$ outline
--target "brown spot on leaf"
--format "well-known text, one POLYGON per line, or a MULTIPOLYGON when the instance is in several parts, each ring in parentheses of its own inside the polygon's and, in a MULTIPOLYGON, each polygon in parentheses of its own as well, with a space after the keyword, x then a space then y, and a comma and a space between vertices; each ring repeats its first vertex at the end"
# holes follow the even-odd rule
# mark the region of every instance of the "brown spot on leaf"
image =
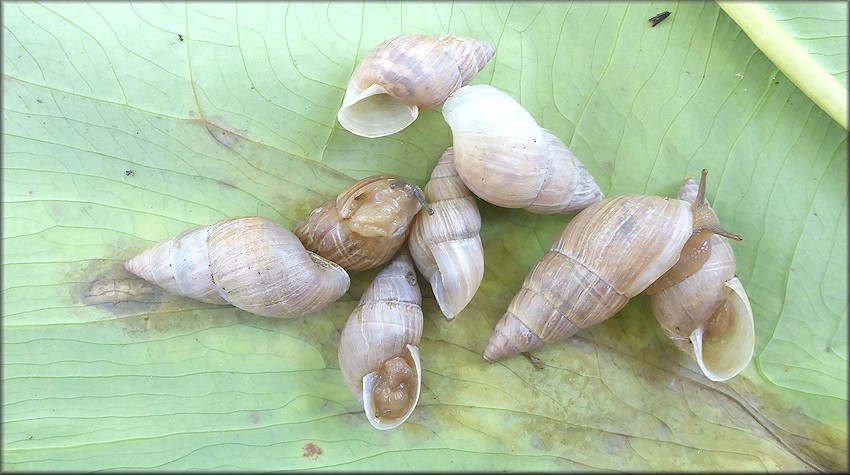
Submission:
POLYGON ((604 161, 601 165, 602 170, 606 173, 608 174, 612 174, 614 170, 614 165, 612 162, 608 161, 604 161))
POLYGON ((317 460, 319 456, 323 454, 323 450, 319 446, 312 442, 311 442, 304 445, 303 450, 303 458, 312 458, 313 460, 317 460))

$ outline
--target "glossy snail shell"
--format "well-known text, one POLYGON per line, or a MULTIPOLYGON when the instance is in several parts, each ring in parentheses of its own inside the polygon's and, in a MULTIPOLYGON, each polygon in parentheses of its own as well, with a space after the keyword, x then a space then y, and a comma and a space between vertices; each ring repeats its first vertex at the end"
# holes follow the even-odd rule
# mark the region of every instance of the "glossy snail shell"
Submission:
POLYGON ((510 208, 522 208, 539 214, 573 213, 601 200, 604 196, 596 182, 583 165, 559 138, 539 126, 527 110, 509 95, 489 85, 464 86, 451 95, 442 108, 445 119, 452 131, 456 170, 463 181, 475 195, 495 205, 510 208))
MULTIPOLYGON (((755 340, 753 314, 747 295, 737 275, 733 250, 725 238, 712 234, 708 259, 683 280, 658 287, 654 285, 645 292, 650 293, 653 313, 664 331, 676 346, 696 360, 703 373, 710 379, 716 381, 725 381, 740 373, 749 363, 753 353, 755 340)), ((678 193, 679 199, 694 203, 696 199, 695 180, 687 179, 678 193)))
POLYGON ((424 189, 424 198, 435 212, 429 215, 424 209, 419 212, 413 223, 408 243, 409 249, 417 268, 430 283, 441 311, 448 320, 452 319, 467 306, 479 288, 484 275, 484 260, 482 243, 480 238, 481 218, 474 197, 458 176, 453 164, 453 150, 450 146, 442 155, 424 189))
POLYGON ((533 268, 497 325, 483 353, 485 360, 491 362, 539 347, 545 343, 566 339, 580 330, 604 321, 614 315, 633 297, 642 291, 677 262, 680 251, 692 232, 693 222, 690 205, 684 201, 653 196, 625 195, 596 202, 577 214, 567 225, 548 253, 533 268))
POLYGON ((421 367, 418 346, 423 331, 423 316, 421 308, 421 296, 411 259, 406 251, 401 251, 398 256, 383 269, 363 294, 358 305, 348 319, 341 334, 338 352, 340 369, 345 382, 351 392, 363 405, 370 423, 376 428, 383 430, 397 427, 409 417, 417 404, 421 387, 421 367))
POLYGON ((315 312, 341 297, 349 289, 349 276, 340 266, 306 250, 293 233, 271 221, 264 218, 254 216, 233 218, 210 225, 192 228, 132 258, 124 264, 127 271, 162 287, 167 291, 209 303, 230 304, 252 313, 272 317, 291 318, 315 312))
POLYGON ((307 249, 316 253, 350 271, 357 271, 377 267, 391 259, 401 247, 407 238, 411 222, 425 201, 420 188, 396 177, 377 175, 357 181, 335 198, 331 199, 312 211, 308 218, 298 224, 294 232, 307 249))
POLYGON ((365 137, 381 137, 400 131, 409 125, 417 118, 419 111, 434 108, 443 103, 452 92, 467 84, 480 72, 495 53, 496 46, 471 38, 446 35, 415 35, 409 34, 396 37, 379 44, 363 58, 353 73, 345 94, 342 106, 338 113, 338 120, 343 127, 353 133, 365 137))

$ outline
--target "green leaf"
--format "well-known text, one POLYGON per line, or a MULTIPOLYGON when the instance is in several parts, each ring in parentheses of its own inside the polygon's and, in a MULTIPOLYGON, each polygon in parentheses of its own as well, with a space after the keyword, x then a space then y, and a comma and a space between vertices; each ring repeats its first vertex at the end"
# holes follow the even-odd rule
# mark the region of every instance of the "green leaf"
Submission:
MULTIPOLYGON (((3 3, 3 470, 229 470, 332 469, 345 470, 846 470, 847 465, 847 133, 780 70, 717 5, 702 3, 273 3, 20 3, 3 3), (498 53, 473 83, 490 83, 517 98, 541 124, 566 141, 610 197, 631 192, 672 196, 683 179, 708 168, 708 196, 725 227, 745 237, 734 245, 740 277, 749 294, 756 321, 756 352, 748 369, 725 383, 713 383, 663 336, 644 296, 634 299, 614 318, 537 352, 544 370, 519 357, 488 365, 480 355, 492 329, 527 273, 570 219, 497 208, 481 202, 486 269, 483 285, 469 307, 452 322, 445 322, 429 289, 424 287, 423 395, 411 419, 394 431, 375 431, 341 380, 335 351, 341 328, 376 271, 354 274, 349 293, 320 314, 284 322, 170 295, 125 273, 124 260, 193 226, 241 215, 262 215, 291 228, 313 209, 357 179, 381 172, 423 184, 452 135, 438 111, 427 111, 401 133, 378 139, 356 138, 334 120, 353 67, 376 44, 400 33, 452 33, 494 42, 498 53), (646 19, 665 9, 673 14, 654 28, 646 19)), ((812 21, 812 36, 825 39, 832 33, 812 21)), ((846 70, 827 69, 846 86, 846 70)), ((810 16, 827 19, 817 5, 810 16)))
POLYGON ((724 2, 717 2, 741 27, 759 48, 808 96, 846 129, 848 128, 847 35, 848 11, 846 4, 837 2, 763 2, 724 2))

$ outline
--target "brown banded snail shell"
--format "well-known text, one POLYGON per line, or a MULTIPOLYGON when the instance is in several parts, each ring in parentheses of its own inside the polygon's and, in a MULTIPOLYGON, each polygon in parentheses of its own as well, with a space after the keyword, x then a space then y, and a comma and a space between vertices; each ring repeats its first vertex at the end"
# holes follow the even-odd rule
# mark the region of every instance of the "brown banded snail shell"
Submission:
POLYGON ((402 130, 416 119, 420 111, 436 107, 443 103, 452 92, 467 84, 480 72, 495 53, 496 46, 471 38, 446 35, 419 35, 407 34, 390 39, 378 45, 364 57, 354 71, 344 96, 343 103, 338 113, 338 120, 343 127, 353 133, 365 137, 382 137, 402 130))
POLYGON ((450 320, 466 307, 480 286, 484 272, 484 260, 482 243, 480 238, 481 218, 474 197, 454 170, 452 147, 448 147, 441 157, 424 189, 424 197, 435 213, 429 215, 424 209, 419 212, 413 223, 408 243, 409 249, 417 268, 430 283, 439 307, 446 318, 450 320))
POLYGON ((306 248, 338 264, 349 271, 358 271, 377 267, 391 259, 402 246, 408 235, 411 222, 425 202, 420 187, 391 176, 376 175, 357 181, 335 198, 331 199, 312 211, 308 218, 298 224, 294 232, 306 248))
POLYGON ((418 401, 421 387, 421 369, 418 345, 422 336, 423 318, 421 307, 421 296, 411 258, 403 249, 375 278, 362 296, 358 305, 347 320, 340 337, 338 356, 341 373, 350 391, 363 405, 370 423, 376 428, 383 430, 397 427, 411 415, 418 401))
MULTIPOLYGON (((678 262, 683 248, 691 236, 705 231, 730 235, 715 223, 707 222, 700 207, 681 200, 657 196, 623 195, 597 202, 577 214, 567 225, 550 250, 533 268, 497 325, 484 351, 484 358, 489 362, 534 349, 548 342, 566 339, 580 330, 601 322, 613 316, 632 298, 643 291, 678 262)), ((700 183, 700 189, 704 190, 705 180, 700 183)))
MULTIPOLYGON (((726 381, 739 373, 748 365, 754 350, 755 335, 752 310, 746 292, 737 276, 734 253, 728 242, 718 235, 711 235, 711 239, 703 252, 707 255, 707 259, 679 270, 673 278, 662 278, 644 292, 650 294, 653 313, 665 333, 677 347, 695 359, 705 376, 714 381, 726 381)), ((677 197, 692 204, 702 198, 705 207, 711 209, 703 197, 698 197, 696 182, 689 178, 683 184, 677 197)))

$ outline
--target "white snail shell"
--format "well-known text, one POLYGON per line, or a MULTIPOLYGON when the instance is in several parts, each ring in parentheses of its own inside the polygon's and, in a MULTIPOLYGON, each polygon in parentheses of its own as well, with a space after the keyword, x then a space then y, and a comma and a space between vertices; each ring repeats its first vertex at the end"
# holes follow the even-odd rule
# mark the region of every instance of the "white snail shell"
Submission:
POLYGON ((316 253, 350 271, 358 271, 376 267, 390 260, 406 241, 412 221, 424 202, 421 189, 415 185, 391 176, 375 175, 358 181, 338 195, 312 211, 308 218, 297 224, 294 232, 307 249, 316 253))
POLYGON ((378 275, 362 296, 358 305, 348 319, 341 334, 338 354, 341 373, 350 391, 363 405, 369 421, 375 428, 383 430, 394 428, 403 423, 412 413, 418 401, 421 387, 421 367, 418 347, 423 331, 423 316, 421 308, 421 296, 411 258, 403 249, 378 275))
POLYGON ((265 218, 252 216, 228 219, 211 225, 192 228, 132 258, 124 264, 127 271, 162 287, 167 291, 209 303, 230 304, 252 313, 272 317, 291 318, 315 312, 341 297, 349 288, 350 281, 347 272, 336 264, 306 250, 296 236, 288 230, 265 218))
POLYGON ((417 268, 430 283, 441 311, 448 320, 452 319, 467 306, 479 288, 484 275, 484 260, 482 243, 480 238, 481 218, 474 197, 454 170, 452 146, 442 155, 424 189, 424 197, 435 213, 429 215, 424 209, 419 212, 413 223, 408 243, 409 249, 417 268))
POLYGON ((446 35, 402 35, 381 43, 363 58, 353 73, 344 97, 342 106, 338 113, 338 120, 343 127, 353 133, 365 137, 381 137, 400 131, 409 125, 417 118, 419 111, 434 108, 443 103, 452 92, 467 84, 480 72, 495 53, 496 46, 471 38, 446 35))
MULTIPOLYGON (((752 310, 746 292, 737 276, 734 254, 731 246, 722 236, 711 235, 708 259, 683 280, 667 285, 657 286, 647 289, 654 314, 664 331, 676 346, 696 360, 705 376, 714 381, 725 381, 740 373, 749 363, 753 354, 755 336, 752 310)), ((695 180, 687 179, 677 195, 681 199, 694 204, 696 197, 695 180)))
POLYGON ((604 198, 603 194, 592 176, 561 140, 546 129, 542 129, 525 109, 509 95, 489 85, 463 86, 445 101, 442 112, 452 131, 456 170, 463 181, 475 195, 495 205, 510 208, 521 208, 540 214, 573 213, 604 198))

